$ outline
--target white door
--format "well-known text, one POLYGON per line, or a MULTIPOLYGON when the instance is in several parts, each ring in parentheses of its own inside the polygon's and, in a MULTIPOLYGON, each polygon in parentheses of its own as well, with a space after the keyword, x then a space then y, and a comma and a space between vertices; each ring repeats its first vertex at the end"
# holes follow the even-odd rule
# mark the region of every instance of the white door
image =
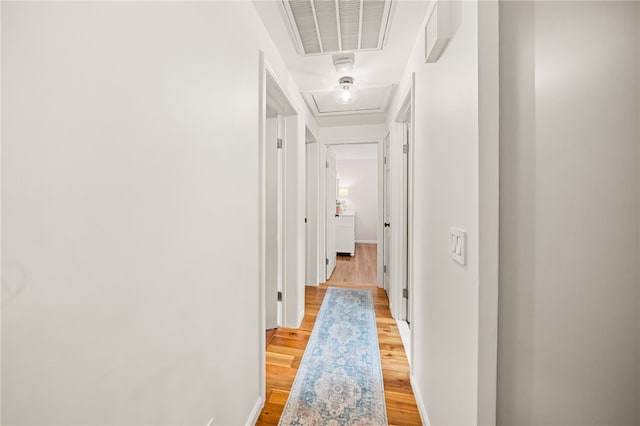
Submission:
POLYGON ((388 133, 384 140, 383 151, 383 218, 384 222, 383 235, 383 282, 384 288, 388 293, 390 286, 390 221, 391 199, 389 189, 390 191, 390 174, 389 147, 390 143, 388 133))
POLYGON ((337 181, 336 158, 335 153, 331 147, 327 147, 326 158, 326 260, 326 280, 330 280, 329 279, 336 266, 336 248, 335 244, 336 232, 336 217, 337 181))
POLYGON ((278 290, 279 268, 278 243, 278 231, 279 227, 278 218, 278 151, 277 147, 278 129, 278 117, 266 119, 266 147, 265 151, 266 169, 266 230, 266 290, 265 294, 266 304, 266 328, 270 329, 278 327, 278 320, 277 315, 278 307, 277 294, 278 290))
POLYGON ((319 260, 318 245, 318 219, 320 205, 318 203, 318 197, 319 187, 318 183, 319 175, 319 144, 316 142, 306 143, 306 218, 305 222, 306 226, 306 267, 307 275, 306 284, 313 286, 318 285, 319 275, 322 276, 322 281, 324 281, 323 273, 318 273, 319 260))

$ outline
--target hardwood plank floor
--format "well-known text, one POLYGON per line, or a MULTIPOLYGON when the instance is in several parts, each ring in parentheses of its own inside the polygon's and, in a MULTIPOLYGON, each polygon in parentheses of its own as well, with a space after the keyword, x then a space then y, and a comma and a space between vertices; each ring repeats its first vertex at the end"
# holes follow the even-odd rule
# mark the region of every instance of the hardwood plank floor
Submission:
POLYGON ((323 299, 328 286, 368 289, 372 292, 376 316, 388 420, 390 425, 421 425, 421 420, 410 383, 408 362, 395 320, 391 317, 387 295, 385 291, 376 286, 376 245, 357 245, 355 258, 344 259, 340 258, 330 281, 317 287, 305 287, 305 316, 299 329, 280 328, 276 329, 267 347, 266 374, 266 402, 256 425, 272 425, 278 423, 283 410, 323 299))
POLYGON ((366 244, 356 243, 356 254, 353 258, 349 255, 337 255, 336 267, 330 278, 330 282, 341 282, 364 283, 375 284, 377 281, 377 244, 366 244))

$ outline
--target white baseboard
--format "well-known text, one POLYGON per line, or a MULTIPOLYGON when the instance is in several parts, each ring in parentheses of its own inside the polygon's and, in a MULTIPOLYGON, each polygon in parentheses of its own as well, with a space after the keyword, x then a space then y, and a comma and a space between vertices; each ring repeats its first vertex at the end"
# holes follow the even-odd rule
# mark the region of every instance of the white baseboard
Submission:
POLYGON ((410 376, 410 381, 419 411, 423 425, 430 426, 430 422, 428 417, 426 408, 424 404, 424 400, 421 392, 419 388, 414 379, 413 375, 410 376))
POLYGON ((403 346, 407 355, 408 362, 411 370, 411 356, 408 355, 412 353, 410 348, 411 338, 411 331, 407 322, 403 320, 397 320, 396 318, 396 322, 403 346))
POLYGON ((247 426, 252 426, 256 424, 263 407, 265 402, 262 396, 259 396, 252 410, 246 423, 247 426))
POLYGON ((377 240, 355 240, 355 243, 366 244, 377 244, 377 240))

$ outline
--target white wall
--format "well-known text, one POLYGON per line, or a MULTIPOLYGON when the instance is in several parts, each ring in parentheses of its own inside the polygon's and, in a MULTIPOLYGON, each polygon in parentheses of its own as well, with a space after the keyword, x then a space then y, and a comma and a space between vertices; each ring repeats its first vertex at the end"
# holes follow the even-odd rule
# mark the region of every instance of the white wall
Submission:
MULTIPOLYGON (((302 112, 302 99, 251 3, 2 3, 3 110, 2 151, 3 282, 9 287, 22 283, 24 289, 13 299, 5 298, 2 311, 2 420, 4 424, 206 424, 212 416, 217 424, 245 424, 260 410, 263 335, 261 323, 258 246, 259 236, 259 50, 263 50, 282 87, 302 112)), ((305 178, 301 178, 291 214, 299 219, 297 227, 303 230, 305 178)), ((304 143, 304 112, 299 119, 300 143, 304 143)), ((299 268, 298 286, 304 285, 303 268, 299 268)), ((303 161, 295 175, 304 177, 303 161)), ((294 296, 299 305, 304 289, 294 296)), ((303 232, 296 243, 304 248, 303 232)))
MULTIPOLYGON (((490 129, 483 133, 482 127, 498 126, 494 118, 487 120, 478 110, 483 96, 497 100, 497 90, 479 92, 479 80, 486 84, 487 77, 497 79, 497 63, 481 65, 478 56, 480 36, 496 36, 498 20, 480 22, 479 10, 487 6, 482 2, 451 2, 451 25, 456 31, 439 60, 430 64, 424 63, 424 32, 420 33, 391 108, 390 116, 392 185, 395 190, 402 187, 402 137, 399 124, 393 122, 410 87, 415 72, 414 143, 412 147, 413 163, 413 217, 412 221, 413 251, 413 266, 410 289, 413 317, 412 324, 412 383, 424 420, 436 425, 464 425, 484 423, 495 403, 482 398, 490 384, 480 383, 481 370, 495 368, 495 356, 483 358, 479 356, 479 341, 486 341, 492 327, 481 328, 479 318, 485 308, 479 297, 479 287, 494 288, 492 297, 497 300, 497 277, 491 282, 480 282, 480 224, 486 225, 481 219, 480 188, 485 192, 486 200, 497 200, 497 184, 483 186, 485 168, 478 165, 489 155, 497 156, 497 140, 484 140, 490 129), (449 229, 453 226, 467 230, 467 264, 463 266, 453 262, 449 256, 449 229)), ((400 220, 402 195, 396 190, 393 194, 392 225, 400 220)), ((482 235, 487 239, 497 239, 497 233, 490 230, 482 235)), ((485 44, 484 49, 498 49, 495 42, 485 44)), ((497 258, 492 266, 485 258, 485 264, 497 271, 497 258)), ((392 227, 397 242, 399 229, 392 227)), ((393 250, 401 251, 396 242, 393 250)), ((400 262, 397 253, 393 262, 400 262)), ((493 329, 495 342, 495 318, 493 329)))
POLYGON ((368 125, 321 127, 319 129, 319 135, 322 144, 343 144, 354 143, 377 142, 384 136, 385 126, 381 124, 376 124, 372 125, 368 125))
POLYGON ((356 211, 356 221, 355 238, 357 242, 377 243, 378 217, 378 190, 377 181, 378 159, 343 159, 337 161, 337 169, 340 185, 340 187, 345 187, 349 189, 348 197, 346 197, 347 209, 356 211))
POLYGON ((593 424, 627 425, 640 423, 640 329, 638 321, 640 311, 639 238, 639 163, 640 131, 638 121, 640 106, 640 5, 636 2, 505 2, 501 4, 501 112, 500 305, 498 422, 505 425, 570 424, 593 424))

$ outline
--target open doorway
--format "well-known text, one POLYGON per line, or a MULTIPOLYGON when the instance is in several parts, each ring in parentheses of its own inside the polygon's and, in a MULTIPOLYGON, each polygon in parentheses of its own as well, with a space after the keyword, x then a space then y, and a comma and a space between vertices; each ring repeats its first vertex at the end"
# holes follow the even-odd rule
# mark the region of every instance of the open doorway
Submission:
POLYGON ((299 188, 299 173, 304 171, 297 162, 300 149, 300 142, 298 113, 292 105, 261 53, 260 98, 261 102, 260 117, 259 159, 260 175, 260 205, 259 220, 260 232, 259 251, 260 267, 259 274, 260 304, 261 318, 258 350, 261 355, 261 367, 260 378, 263 399, 266 393, 266 346, 271 333, 280 326, 295 326, 303 315, 300 311, 300 303, 304 311, 304 299, 301 303, 298 274, 304 274, 304 264, 301 268, 296 261, 287 261, 287 259, 297 259, 301 245, 299 239, 304 244, 304 229, 298 226, 297 216, 304 213, 296 209, 299 197, 303 195, 304 188, 299 188))
MULTIPOLYGON (((401 143, 400 146, 396 145, 397 153, 401 157, 401 161, 393 163, 400 169, 402 182, 399 197, 395 197, 401 204, 397 222, 397 231, 394 231, 398 249, 397 264, 391 266, 398 269, 392 274, 393 280, 399 284, 389 284, 392 288, 393 302, 400 333, 411 365, 413 360, 412 349, 413 334, 411 329, 412 315, 413 280, 412 279, 413 243, 412 239, 413 231, 413 153, 414 143, 413 139, 415 76, 413 74, 411 85, 405 96, 396 116, 394 125, 395 133, 401 143)), ((386 149, 392 149, 388 143, 386 149)), ((389 175, 388 169, 384 169, 389 175)))
POLYGON ((284 192, 282 187, 283 177, 283 169, 282 148, 284 137, 283 127, 284 118, 273 105, 267 103, 265 133, 265 183, 266 195, 265 200, 266 208, 265 245, 266 243, 265 260, 266 277, 265 284, 265 327, 269 336, 269 331, 276 329, 282 321, 283 264, 284 260, 283 219, 283 201, 284 192))
POLYGON ((406 95, 395 121, 400 129, 400 138, 402 142, 402 187, 401 191, 402 207, 400 217, 400 235, 399 235, 401 259, 399 266, 400 290, 399 319, 410 325, 411 321, 411 299, 412 293, 411 289, 412 231, 412 220, 411 213, 413 208, 412 203, 412 169, 413 107, 413 88, 406 95))
POLYGON ((380 213, 380 205, 378 181, 379 162, 378 155, 378 142, 341 144, 327 146, 326 164, 327 194, 326 218, 327 278, 335 281, 374 284, 378 285, 378 250, 383 250, 379 241, 380 213))
POLYGON ((295 134, 291 132, 290 122, 297 120, 295 111, 270 72, 266 71, 266 93, 264 147, 265 233, 265 326, 267 330, 275 329, 283 323, 283 301, 285 297, 285 265, 286 249, 285 245, 286 213, 286 196, 285 179, 287 170, 286 165, 286 145, 295 140, 295 134))
POLYGON ((326 261, 325 280, 329 281, 335 269, 337 252, 335 245, 336 233, 336 226, 338 214, 337 211, 337 200, 338 188, 335 151, 332 146, 326 146, 326 161, 325 166, 326 170, 325 179, 326 194, 325 201, 325 237, 326 261))

